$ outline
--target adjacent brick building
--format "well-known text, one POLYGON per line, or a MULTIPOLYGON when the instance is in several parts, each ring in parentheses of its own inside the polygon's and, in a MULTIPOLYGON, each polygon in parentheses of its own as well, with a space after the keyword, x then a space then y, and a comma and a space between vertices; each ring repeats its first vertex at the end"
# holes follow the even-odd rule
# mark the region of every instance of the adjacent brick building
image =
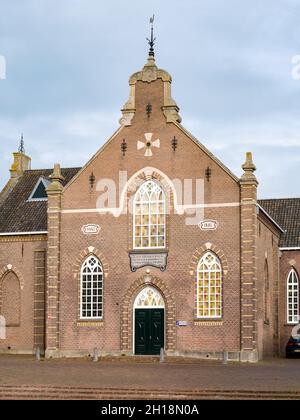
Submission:
POLYGON ((0 195, 0 314, 6 322, 6 337, 0 340, 0 351, 30 353, 38 347, 45 351, 47 357, 91 355, 96 348, 103 354, 158 354, 163 347, 168 354, 190 355, 202 357, 220 357, 227 350, 231 359, 250 361, 281 354, 299 313, 300 240, 299 236, 300 200, 257 200, 257 181, 251 153, 247 153, 241 178, 237 177, 182 126, 178 107, 171 95, 171 75, 156 66, 152 50, 143 69, 130 77, 130 96, 123 109, 119 129, 83 168, 61 168, 56 164, 53 170, 31 170, 29 158, 22 147, 14 156, 10 179, 0 195))

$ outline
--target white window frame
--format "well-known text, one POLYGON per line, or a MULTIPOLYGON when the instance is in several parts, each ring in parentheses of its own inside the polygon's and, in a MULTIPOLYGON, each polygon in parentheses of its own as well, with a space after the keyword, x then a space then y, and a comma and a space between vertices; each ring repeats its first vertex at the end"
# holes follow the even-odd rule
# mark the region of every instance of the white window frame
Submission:
POLYGON ((33 198, 34 195, 37 189, 41 182, 44 184, 46 190, 47 188, 51 182, 48 180, 42 177, 40 177, 36 184, 27 201, 29 202, 36 201, 46 201, 49 199, 47 198, 33 198))
MULTIPOLYGON (((99 259, 93 255, 89 255, 83 263, 81 268, 80 275, 80 320, 102 320, 104 311, 104 274, 102 265, 99 259), (101 276, 101 280, 102 286, 99 290, 97 287, 97 292, 100 292, 95 296, 102 297, 102 303, 101 316, 98 315, 96 316, 93 315, 93 305, 94 289, 95 288, 91 287, 91 316, 84 316, 83 313, 83 280, 84 282, 83 276, 88 274, 84 272, 87 267, 91 269, 91 274, 92 276, 94 271, 90 263, 92 259, 96 260, 96 267, 100 269, 98 273, 94 274, 95 275, 101 276)), ((99 283, 99 278, 97 278, 96 282, 99 283)), ((97 299, 97 305, 100 303, 97 299)), ((93 278, 90 282, 93 283, 93 278)))
MULTIPOLYGON (((197 319, 223 319, 223 277, 221 261, 219 259, 213 252, 207 251, 201 258, 198 264, 197 269, 197 299, 196 303, 197 315, 197 319), (220 315, 201 315, 199 310, 200 292, 200 280, 199 275, 201 271, 203 274, 203 280, 204 278, 204 273, 210 273, 214 272, 216 273, 220 273, 220 290, 221 288, 220 297, 220 315), (202 265, 204 260, 206 259, 208 255, 212 256, 215 264, 219 267, 218 270, 200 270, 200 266, 202 265)), ((212 286, 211 281, 210 274, 209 276, 209 282, 208 291, 210 297, 210 291, 212 286)), ((209 312, 211 312, 211 302, 209 299, 209 312)), ((202 301, 204 304, 204 291, 203 293, 202 301)), ((203 285, 204 290, 204 284, 203 285)))
MULTIPOLYGON (((166 249, 166 234, 167 236, 166 229, 166 196, 163 189, 160 184, 153 180, 149 180, 144 182, 139 188, 135 194, 133 205, 133 249, 137 250, 160 249, 166 249), (163 200, 159 200, 143 202, 143 201, 139 203, 144 204, 149 204, 149 206, 152 204, 163 205, 163 213, 164 218, 163 222, 164 230, 164 244, 161 246, 149 246, 145 247, 136 245, 136 227, 141 225, 136 225, 136 217, 137 215, 136 210, 138 202, 136 198, 143 188, 144 189, 148 184, 153 184, 154 186, 159 188, 162 193, 163 200)), ((151 225, 151 211, 150 208, 148 213, 149 219, 149 230, 148 239, 151 244, 151 226, 155 225, 151 225)), ((159 237, 158 233, 156 236, 159 237)), ((158 223, 156 226, 159 226, 158 223)))
POLYGON ((286 289, 287 297, 287 323, 290 325, 294 325, 299 323, 299 303, 300 305, 299 298, 299 278, 295 269, 293 267, 289 272, 287 279, 287 285, 286 289), (289 301, 291 298, 292 302, 290 303, 289 301), (292 308, 289 308, 291 304, 292 308), (297 299, 296 303, 295 299, 297 299), (291 291, 291 296, 290 294, 291 291))

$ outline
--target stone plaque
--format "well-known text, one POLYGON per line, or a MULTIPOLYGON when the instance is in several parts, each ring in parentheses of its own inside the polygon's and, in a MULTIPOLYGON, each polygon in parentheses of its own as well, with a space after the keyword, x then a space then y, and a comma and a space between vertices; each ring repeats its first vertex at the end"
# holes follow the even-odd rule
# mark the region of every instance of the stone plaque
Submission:
POLYGON ((218 227, 218 222, 214 220, 204 220, 199 223, 199 225, 200 229, 204 231, 209 230, 216 230, 218 227))
POLYGON ((152 253, 134 252, 129 253, 129 254, 131 270, 134 272, 138 269, 139 269, 146 266, 150 266, 158 268, 162 271, 165 271, 167 266, 167 261, 168 253, 166 252, 152 253))
POLYGON ((94 224, 90 224, 82 226, 81 230, 83 234, 88 235, 98 235, 101 229, 102 228, 98 225, 94 224))

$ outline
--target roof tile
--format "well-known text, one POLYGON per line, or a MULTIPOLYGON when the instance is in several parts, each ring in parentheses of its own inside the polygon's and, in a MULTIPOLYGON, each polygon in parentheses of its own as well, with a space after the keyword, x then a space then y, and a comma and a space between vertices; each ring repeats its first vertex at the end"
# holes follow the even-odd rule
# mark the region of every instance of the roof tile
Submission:
POLYGON ((270 215, 286 232, 281 236, 280 243, 280 247, 285 248, 300 247, 300 198, 290 198, 286 199, 275 199, 259 200, 259 203, 270 215))
MULTIPOLYGON (((28 201, 29 198, 40 177, 48 178, 54 170, 50 169, 45 169, 43 170, 31 170, 25 171, 23 176, 19 180, 5 200, 0 208, 0 233, 37 232, 47 231, 47 201, 28 201)), ((81 168, 62 168, 62 174, 64 177, 63 185, 66 185, 78 172, 81 168)))

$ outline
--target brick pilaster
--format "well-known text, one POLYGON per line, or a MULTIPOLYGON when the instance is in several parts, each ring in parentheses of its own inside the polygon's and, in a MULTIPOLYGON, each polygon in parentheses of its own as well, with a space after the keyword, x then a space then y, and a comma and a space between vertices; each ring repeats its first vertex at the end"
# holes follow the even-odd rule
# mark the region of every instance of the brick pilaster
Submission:
POLYGON ((274 315, 273 319, 274 325, 274 355, 280 355, 280 319, 279 315, 280 301, 280 257, 279 242, 276 242, 276 246, 273 247, 273 261, 277 261, 274 268, 274 274, 273 272, 274 278, 273 305, 274 315))
POLYGON ((258 183, 254 173, 256 168, 252 161, 252 154, 247 152, 245 164, 242 166, 244 173, 240 180, 241 202, 241 360, 257 361, 258 357, 257 335, 258 331, 257 306, 257 189, 258 183))
POLYGON ((43 352, 45 349, 45 292, 46 270, 46 250, 37 250, 34 254, 34 347, 39 348, 43 352))
POLYGON ((59 165, 55 165, 53 174, 50 177, 52 181, 47 189, 48 199, 48 238, 47 261, 47 292, 46 296, 47 302, 46 337, 46 357, 50 357, 59 350, 59 297, 60 275, 60 247, 61 225, 61 199, 63 187, 61 183, 63 179, 59 165))

